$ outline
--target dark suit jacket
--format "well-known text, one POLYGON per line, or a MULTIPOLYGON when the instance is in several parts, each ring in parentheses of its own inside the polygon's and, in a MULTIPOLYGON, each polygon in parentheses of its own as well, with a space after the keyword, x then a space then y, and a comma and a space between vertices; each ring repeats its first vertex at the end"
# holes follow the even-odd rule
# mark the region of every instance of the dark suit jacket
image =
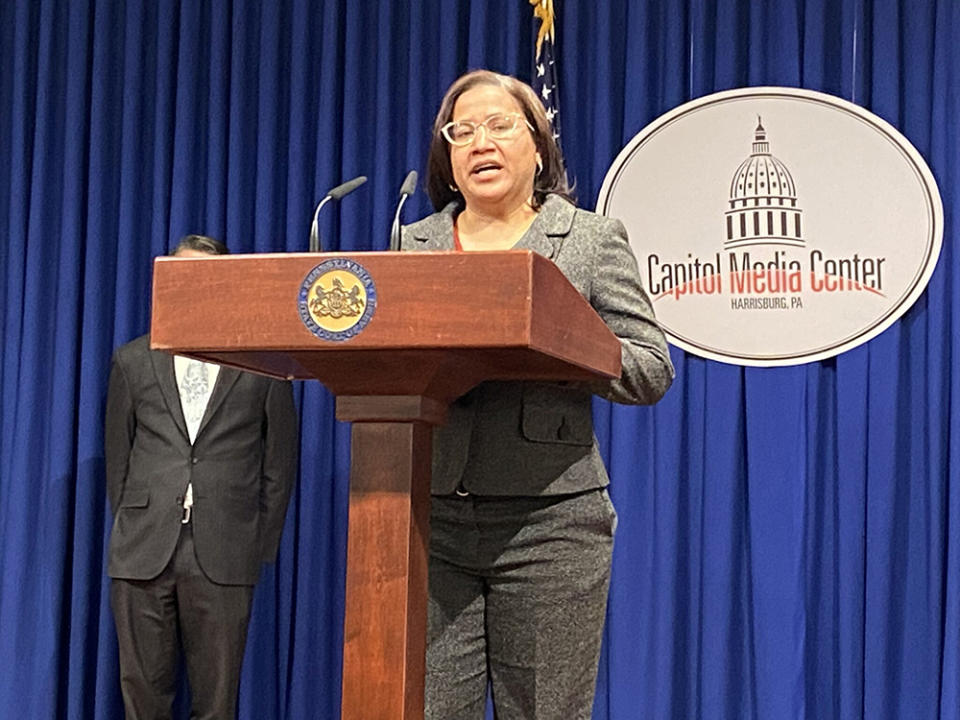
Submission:
POLYGON ((192 517, 196 556, 201 567, 212 581, 223 584, 255 584, 262 562, 274 560, 297 467, 297 423, 290 384, 222 366, 193 446, 189 440, 174 373, 173 355, 149 350, 149 336, 144 335, 118 349, 113 356, 106 409, 105 448, 107 490, 114 518, 109 547, 108 574, 115 578, 150 580, 164 570, 176 546, 181 527, 183 495, 192 481, 194 502, 192 517))
MULTIPOLYGON (((432 493, 451 494, 461 482, 466 490, 479 495, 533 496, 572 493, 608 485, 608 478, 594 439, 591 408, 592 392, 620 403, 651 404, 659 400, 670 386, 674 373, 665 339, 641 282, 636 261, 627 240, 625 229, 621 222, 579 209, 557 195, 548 197, 531 227, 515 247, 533 250, 553 261, 621 341, 622 374, 616 381, 595 383, 486 382, 466 394, 451 406, 447 423, 435 430, 432 493)), ((453 220, 458 209, 455 202, 439 212, 404 228, 401 249, 409 251, 454 250, 453 220)))

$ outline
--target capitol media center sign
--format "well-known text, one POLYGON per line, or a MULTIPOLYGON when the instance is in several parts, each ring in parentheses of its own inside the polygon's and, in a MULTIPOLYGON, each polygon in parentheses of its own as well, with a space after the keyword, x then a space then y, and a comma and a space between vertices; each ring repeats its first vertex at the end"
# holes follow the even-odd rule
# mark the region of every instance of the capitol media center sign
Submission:
POLYGON ((923 292, 938 260, 943 234, 943 208, 934 178, 918 151, 890 124, 854 104, 826 94, 792 88, 758 87, 722 92, 691 101, 662 116, 640 132, 620 153, 605 178, 597 211, 624 221, 657 317, 672 343, 694 354, 729 363, 756 366, 792 365, 832 357, 871 339, 895 322, 923 292))

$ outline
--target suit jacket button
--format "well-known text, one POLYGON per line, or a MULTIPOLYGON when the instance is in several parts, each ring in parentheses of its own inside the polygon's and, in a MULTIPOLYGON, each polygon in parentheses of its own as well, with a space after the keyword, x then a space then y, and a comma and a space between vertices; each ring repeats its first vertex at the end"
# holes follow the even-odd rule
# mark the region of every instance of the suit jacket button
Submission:
POLYGON ((197 460, 199 459, 194 457, 194 458, 191 459, 192 464, 197 464, 199 460, 197 460))

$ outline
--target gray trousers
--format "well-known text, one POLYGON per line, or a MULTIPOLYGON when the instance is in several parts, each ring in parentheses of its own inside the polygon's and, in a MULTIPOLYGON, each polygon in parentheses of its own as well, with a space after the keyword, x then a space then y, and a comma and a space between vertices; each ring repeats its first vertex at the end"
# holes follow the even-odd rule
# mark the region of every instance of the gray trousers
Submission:
POLYGON ((219 585, 208 579, 198 564, 194 552, 192 524, 182 526, 177 547, 169 564, 159 576, 149 581, 112 579, 111 598, 118 638, 121 687, 127 720, 168 720, 172 715, 181 644, 184 652, 192 702, 191 718, 195 720, 234 720, 241 668, 254 587, 245 585, 219 585))
POLYGON ((484 720, 487 689, 491 685, 497 720, 590 720, 609 586, 611 556, 616 516, 605 489, 575 495, 536 497, 436 496, 432 497, 425 714, 427 720, 484 720))

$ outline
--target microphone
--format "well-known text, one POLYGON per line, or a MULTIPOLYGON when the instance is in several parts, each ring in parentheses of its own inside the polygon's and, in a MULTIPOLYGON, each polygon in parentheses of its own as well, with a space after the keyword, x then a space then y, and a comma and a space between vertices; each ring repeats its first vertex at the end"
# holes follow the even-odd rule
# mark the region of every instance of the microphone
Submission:
POLYGON ((321 209, 325 204, 331 200, 339 200, 360 186, 367 181, 367 176, 360 176, 337 186, 328 192, 316 207, 311 227, 309 247, 309 252, 320 252, 321 247, 320 242, 318 224, 318 216, 321 209))
POLYGON ((394 251, 399 250, 400 240, 400 216, 402 208, 407 198, 416 191, 417 171, 410 171, 405 178, 400 190, 400 196, 392 224, 389 250, 394 251))

